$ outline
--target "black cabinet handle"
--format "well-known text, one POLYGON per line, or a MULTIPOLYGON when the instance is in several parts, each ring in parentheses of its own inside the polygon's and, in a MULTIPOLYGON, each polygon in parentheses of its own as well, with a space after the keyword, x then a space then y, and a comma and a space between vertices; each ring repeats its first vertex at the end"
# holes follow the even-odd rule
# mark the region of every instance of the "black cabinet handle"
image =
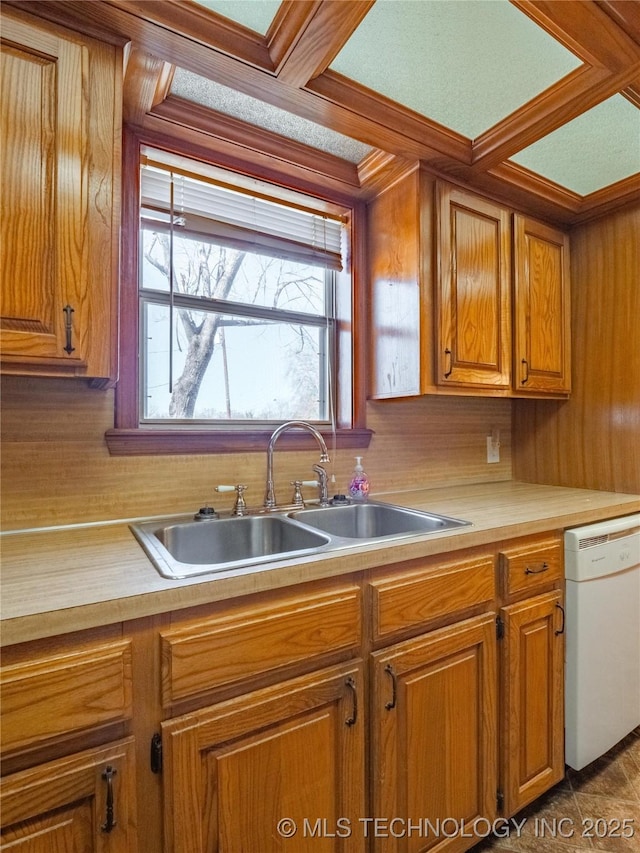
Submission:
POLYGON ((566 616, 564 608, 558 603, 556 603, 556 607, 560 610, 562 615, 562 619, 561 628, 555 631, 556 636, 563 634, 565 631, 565 626, 566 616))
POLYGON ((397 699, 397 677, 395 673, 391 664, 386 664, 384 671, 390 676, 392 683, 392 699, 384 705, 387 710, 391 710, 396 707, 397 699))
POLYGON ((63 349, 70 355, 75 349, 72 344, 72 331, 73 333, 72 319, 71 315, 74 313, 74 309, 68 304, 62 309, 65 316, 65 323, 66 345, 63 349))
POLYGON ((105 821, 101 826, 101 830, 106 833, 110 833, 116 825, 114 813, 114 805, 113 778, 118 771, 109 764, 101 776, 106 782, 107 786, 106 809, 105 821))
POLYGON ((358 715, 358 699, 356 682, 350 675, 345 682, 346 686, 352 691, 353 707, 351 716, 345 720, 345 724, 350 727, 356 724, 358 715))
POLYGON ((528 565, 525 569, 525 574, 540 574, 547 571, 551 567, 545 562, 543 562, 540 567, 541 568, 536 569, 530 568, 528 565))
POLYGON ((521 380, 521 384, 524 384, 523 385, 527 383, 529 379, 529 365, 527 360, 523 358, 521 361, 521 364, 524 365, 525 370, 525 374, 523 379, 521 380))
POLYGON ((449 368, 448 370, 444 372, 444 378, 448 378, 451 375, 452 371, 452 351, 448 348, 444 350, 445 356, 449 356, 449 368))

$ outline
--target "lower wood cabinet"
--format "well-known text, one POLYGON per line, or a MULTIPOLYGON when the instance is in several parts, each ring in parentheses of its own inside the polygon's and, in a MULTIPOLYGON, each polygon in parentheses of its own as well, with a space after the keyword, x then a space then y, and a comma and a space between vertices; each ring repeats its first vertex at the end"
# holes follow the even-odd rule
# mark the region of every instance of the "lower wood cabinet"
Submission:
POLYGON ((495 615, 490 613, 418 637, 373 654, 372 749, 373 815, 397 820, 395 837, 377 837, 374 844, 375 851, 407 850, 407 838, 412 837, 411 850, 462 851, 470 846, 468 832, 476 819, 494 820, 496 812, 497 769, 496 765, 497 689, 495 615))
POLYGON ((165 853, 196 853, 213 850, 230 853, 272 853, 289 849, 298 853, 335 850, 336 838, 344 830, 339 849, 351 853, 365 850, 363 833, 346 831, 358 825, 358 819, 365 814, 363 668, 360 662, 326 669, 238 697, 163 723, 165 853))
POLYGON ((136 829, 135 788, 133 757, 133 742, 131 738, 107 746, 85 751, 10 775, 0 780, 0 803, 2 822, 0 849, 30 853, 77 853, 134 853, 138 850, 136 829))
POLYGON ((504 607, 501 611, 504 628, 502 671, 501 775, 504 814, 512 815, 562 779, 564 774, 564 618, 561 591, 556 590, 504 607))
POLYGON ((497 817, 509 817, 563 778, 563 581, 561 536, 552 533, 391 565, 336 580, 315 582, 128 623, 5 649, 2 671, 2 850, 125 853, 373 853, 460 853, 474 845, 497 817), (156 745, 149 762, 149 741, 156 745))

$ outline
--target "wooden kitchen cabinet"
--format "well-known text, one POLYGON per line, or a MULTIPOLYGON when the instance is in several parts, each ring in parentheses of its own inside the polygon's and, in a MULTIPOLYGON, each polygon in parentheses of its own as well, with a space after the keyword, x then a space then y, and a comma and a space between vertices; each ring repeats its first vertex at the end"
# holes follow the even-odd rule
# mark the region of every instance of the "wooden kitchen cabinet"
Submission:
MULTIPOLYGON (((357 827, 359 818, 365 813, 363 666, 358 661, 319 671, 243 695, 163 723, 165 853, 191 853, 208 850, 223 850, 227 853, 278 853, 289 848, 299 853, 336 850, 336 835, 346 827, 357 827)), ((363 853, 366 844, 362 833, 355 831, 342 838, 340 850, 363 853)))
POLYGON ((85 751, 10 775, 0 780, 0 805, 2 821, 0 849, 33 853, 50 853, 54 851, 80 851, 84 853, 134 853, 138 850, 135 821, 135 785, 133 739, 129 739, 85 751))
POLYGON ((504 603, 499 614, 501 660, 500 787, 503 813, 509 817, 563 778, 564 772, 564 630, 562 546, 560 537, 538 539, 506 548, 500 555, 504 603))
POLYGON ((515 214, 514 219, 514 389, 522 394, 544 392, 567 394, 571 391, 571 373, 569 239, 567 234, 524 216, 515 214))
POLYGON ((120 50, 17 11, 2 9, 2 168, 0 182, 2 194, 2 311, 0 341, 2 372, 18 374, 76 376, 106 380, 115 380, 117 360, 117 300, 122 60, 120 50))
POLYGON ((376 400, 424 394, 452 394, 517 397, 567 396, 570 390, 570 325, 568 236, 462 188, 434 179, 419 168, 403 177, 372 200, 368 208, 370 267, 370 360, 369 395, 376 400))
POLYGON ((479 387, 507 390, 511 387, 511 226, 509 210, 450 184, 439 182, 436 188, 437 231, 435 240, 437 260, 436 269, 436 384, 443 386, 479 387))
POLYGON ((473 819, 510 815, 560 780, 563 770, 562 539, 553 532, 375 568, 344 577, 309 582, 114 625, 65 638, 56 637, 3 649, 2 685, 3 844, 22 843, 25 850, 46 853, 55 848, 150 853, 268 851, 365 850, 464 851, 473 844, 473 819), (110 765, 116 827, 105 833, 110 765), (278 820, 293 819, 298 829, 289 839, 278 833, 278 820), (410 839, 397 832, 422 822, 410 839), (383 820, 383 830, 376 833, 372 818, 383 820))
POLYGON ((504 798, 503 812, 512 815, 562 779, 564 774, 564 644, 561 632, 564 617, 561 611, 562 593, 558 590, 502 608, 501 615, 504 622, 503 669, 503 710, 501 762, 502 793, 504 798))
MULTIPOLYGON (((460 851, 468 849, 475 839, 467 837, 476 817, 492 821, 496 813, 497 770, 496 765, 497 701, 495 616, 492 612, 420 636, 373 654, 372 746, 373 814, 402 820, 402 826, 419 825, 421 819, 428 818, 433 828, 415 833, 410 850, 426 851, 437 846, 438 851, 460 851), (452 832, 453 824, 461 825, 467 823, 466 831, 452 832)), ((378 837, 373 848, 379 852, 406 849, 396 837, 378 837)))
POLYGON ((133 715, 131 640, 116 636, 101 642, 61 641, 57 650, 51 652, 45 642, 3 651, 4 664, 0 674, 2 705, 1 741, 3 777, 0 783, 1 849, 48 853, 53 850, 96 851, 102 853, 134 853, 137 849, 136 826, 134 740, 128 733, 133 715))

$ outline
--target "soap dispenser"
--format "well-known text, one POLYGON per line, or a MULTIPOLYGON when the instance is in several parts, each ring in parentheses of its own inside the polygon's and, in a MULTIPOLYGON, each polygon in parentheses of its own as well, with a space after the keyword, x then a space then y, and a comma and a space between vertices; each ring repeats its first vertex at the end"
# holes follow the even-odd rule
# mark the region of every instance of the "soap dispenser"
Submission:
POLYGON ((356 457, 356 463, 349 484, 349 496, 352 501, 357 501, 362 502, 367 500, 370 486, 370 481, 362 466, 362 457, 356 457))

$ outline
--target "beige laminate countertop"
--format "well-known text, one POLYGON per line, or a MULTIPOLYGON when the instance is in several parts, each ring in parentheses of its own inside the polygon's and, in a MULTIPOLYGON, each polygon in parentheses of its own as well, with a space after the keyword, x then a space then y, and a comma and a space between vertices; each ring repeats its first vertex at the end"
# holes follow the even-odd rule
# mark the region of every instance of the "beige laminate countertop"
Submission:
POLYGON ((405 539, 391 543, 368 544, 325 555, 315 555, 294 561, 280 561, 241 571, 205 575, 183 580, 168 580, 159 575, 131 533, 126 521, 4 534, 0 539, 2 552, 1 645, 6 645, 118 622, 322 578, 494 542, 515 537, 572 527, 640 511, 640 496, 530 484, 511 481, 379 494, 376 499, 472 521, 473 526, 448 532, 405 539))

